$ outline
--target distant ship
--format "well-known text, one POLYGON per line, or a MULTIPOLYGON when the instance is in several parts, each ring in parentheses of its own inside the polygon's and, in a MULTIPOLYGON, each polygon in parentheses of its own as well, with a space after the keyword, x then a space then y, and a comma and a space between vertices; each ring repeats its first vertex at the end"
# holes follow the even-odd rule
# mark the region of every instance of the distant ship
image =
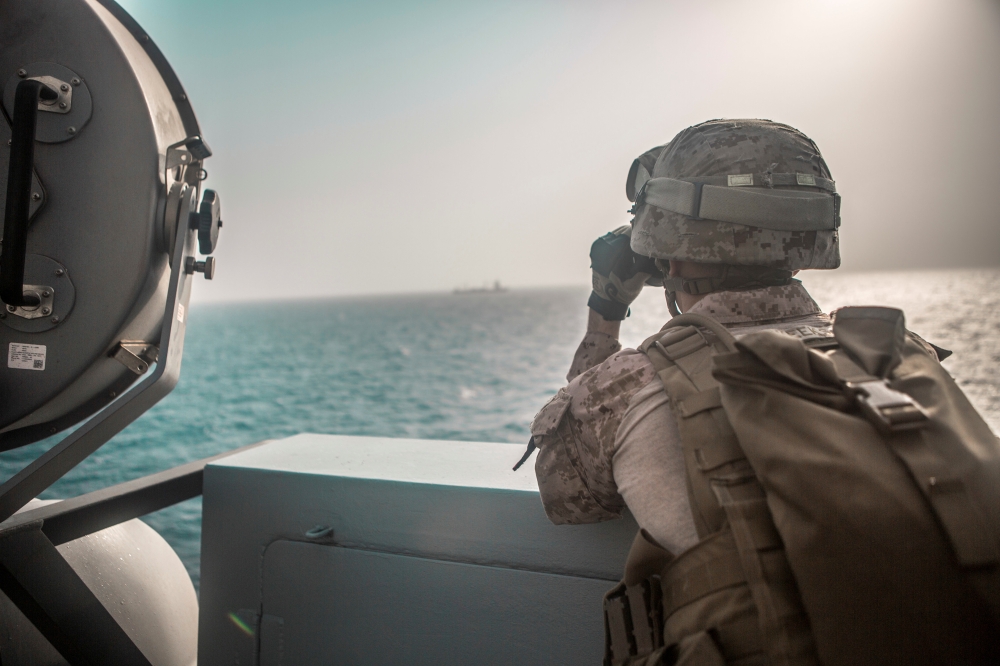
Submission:
POLYGON ((502 286, 501 282, 498 280, 494 282, 492 288, 485 285, 481 287, 462 287, 460 288, 456 287, 453 291, 454 294, 488 294, 503 293, 507 291, 506 287, 502 286))

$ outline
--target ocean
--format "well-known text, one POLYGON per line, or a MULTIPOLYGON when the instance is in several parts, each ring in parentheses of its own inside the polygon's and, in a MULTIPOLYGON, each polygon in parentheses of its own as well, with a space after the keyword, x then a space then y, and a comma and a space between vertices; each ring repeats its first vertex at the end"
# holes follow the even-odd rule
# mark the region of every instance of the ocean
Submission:
MULTIPOLYGON (((67 498, 259 441, 303 432, 478 441, 527 442, 531 417, 565 382, 564 377, 586 323, 586 287, 471 294, 435 294, 192 306, 180 381, 176 390, 43 494, 43 498, 67 498)), ((930 341, 955 352, 944 364, 993 428, 1000 433, 1000 334, 1000 269, 870 273, 805 272, 803 281, 826 311, 844 305, 893 305, 906 311, 908 327, 930 341)), ((144 517, 176 549, 198 587, 201 502, 198 498, 144 517)), ((622 327, 622 344, 633 346, 660 328, 669 317, 661 290, 646 289, 622 327)), ((54 443, 55 438, 0 455, 0 474, 9 477, 54 443)))

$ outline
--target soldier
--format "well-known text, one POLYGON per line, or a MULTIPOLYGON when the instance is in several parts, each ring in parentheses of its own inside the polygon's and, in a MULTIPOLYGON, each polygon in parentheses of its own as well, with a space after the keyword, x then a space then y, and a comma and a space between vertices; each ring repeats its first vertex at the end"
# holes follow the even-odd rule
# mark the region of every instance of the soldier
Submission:
MULTIPOLYGON (((680 553, 699 541, 687 497, 684 463, 669 401, 646 354, 622 347, 618 341, 620 323, 645 283, 662 280, 670 310, 706 314, 737 333, 766 328, 830 327, 830 320, 792 273, 805 268, 834 269, 840 264, 837 230, 778 231, 726 222, 696 220, 689 216, 653 205, 644 207, 632 223, 600 238, 592 245, 593 291, 589 301, 588 329, 575 354, 567 378, 569 382, 535 417, 530 430, 539 451, 535 466, 546 514, 556 524, 582 524, 617 518, 626 504, 649 536, 672 553, 680 553)), ((650 176, 709 179, 742 174, 790 190, 804 187, 773 184, 775 175, 806 174, 832 190, 831 174, 814 142, 790 126, 759 120, 713 121, 687 128, 666 145, 649 150, 633 162, 626 189, 631 200, 647 198, 642 190, 650 176)))
MULTIPOLYGON (((529 448, 538 447, 535 469, 545 511, 554 524, 594 523, 619 517, 627 505, 641 528, 619 593, 685 553, 679 588, 702 590, 684 601, 665 592, 661 618, 673 612, 682 619, 651 630, 661 645, 680 642, 682 663, 817 663, 816 649, 787 564, 767 564, 769 584, 780 587, 774 612, 761 611, 761 599, 734 546, 715 548, 727 536, 732 517, 702 498, 691 468, 707 468, 690 447, 685 449, 677 408, 650 353, 656 335, 637 349, 622 349, 618 339, 620 323, 645 284, 663 284, 670 313, 697 313, 716 321, 737 337, 768 329, 792 333, 800 339, 832 338, 831 321, 794 276, 801 269, 836 269, 840 264, 838 236, 840 202, 829 170, 815 143, 795 128, 765 120, 714 120, 683 130, 668 144, 648 151, 633 162, 626 188, 635 216, 631 224, 599 238, 592 246, 593 285, 587 331, 572 361, 566 386, 544 406, 532 422, 529 448)), ((656 645, 638 635, 614 647, 616 628, 605 616, 609 646, 605 663, 670 663, 665 648, 643 660, 656 645)), ((938 361, 938 349, 911 335, 922 351, 938 361)), ((634 605, 628 625, 639 623, 634 605)))

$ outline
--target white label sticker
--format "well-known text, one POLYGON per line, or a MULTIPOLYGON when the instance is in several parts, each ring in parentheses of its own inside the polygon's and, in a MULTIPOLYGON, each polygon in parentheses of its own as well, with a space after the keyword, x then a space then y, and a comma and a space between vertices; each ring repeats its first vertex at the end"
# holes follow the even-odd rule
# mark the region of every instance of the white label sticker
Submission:
POLYGON ((45 369, 46 355, 46 346, 11 342, 9 345, 8 362, 8 368, 19 369, 36 370, 41 371, 45 369))
POLYGON ((178 304, 178 309, 177 318, 178 322, 183 323, 185 318, 185 308, 183 304, 178 304))
POLYGON ((816 182, 815 178, 812 174, 808 174, 796 173, 796 180, 798 185, 803 186, 815 186, 816 182))
POLYGON ((728 186, 732 187, 741 186, 753 186, 753 174, 739 174, 737 175, 728 175, 728 186))

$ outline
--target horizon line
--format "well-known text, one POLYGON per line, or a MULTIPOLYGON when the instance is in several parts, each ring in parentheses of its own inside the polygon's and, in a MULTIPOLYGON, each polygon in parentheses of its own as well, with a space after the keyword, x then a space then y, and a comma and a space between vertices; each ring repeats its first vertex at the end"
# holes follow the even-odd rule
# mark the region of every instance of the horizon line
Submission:
MULTIPOLYGON (((313 295, 287 298, 266 296, 259 298, 195 299, 191 306, 214 305, 303 302, 338 300, 352 300, 368 298, 384 298, 451 295, 456 296, 474 296, 478 294, 455 294, 455 288, 449 289, 434 289, 407 291, 339 293, 313 295)), ((843 268, 811 271, 815 274, 831 274, 835 271, 840 274, 938 272, 1000 270, 1000 265, 984 265, 982 266, 872 269, 843 268)), ((512 285, 503 285, 506 291, 528 291, 582 289, 590 288, 588 284, 582 282, 574 284, 512 285)), ((485 294, 492 297, 498 294, 485 294)))

